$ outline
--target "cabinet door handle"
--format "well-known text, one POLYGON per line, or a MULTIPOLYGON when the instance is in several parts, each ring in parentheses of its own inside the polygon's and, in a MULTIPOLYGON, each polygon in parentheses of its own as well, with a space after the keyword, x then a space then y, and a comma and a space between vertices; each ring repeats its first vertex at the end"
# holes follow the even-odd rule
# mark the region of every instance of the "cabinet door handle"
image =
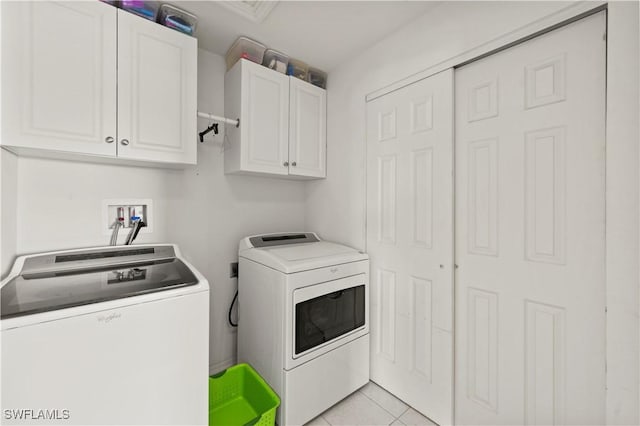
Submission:
POLYGON ((289 165, 289 162, 287 161, 286 161, 282 164, 286 167, 290 166, 289 165))
POLYGON ((294 160, 294 162, 291 163, 293 164, 290 164, 294 167, 298 165, 297 164, 294 160))
POLYGON ((109 136, 105 138, 105 142, 110 144, 114 142, 114 138, 110 136, 109 136))
POLYGON ((129 145, 129 143, 130 143, 128 139, 122 139, 121 142, 121 144, 125 146, 129 145))

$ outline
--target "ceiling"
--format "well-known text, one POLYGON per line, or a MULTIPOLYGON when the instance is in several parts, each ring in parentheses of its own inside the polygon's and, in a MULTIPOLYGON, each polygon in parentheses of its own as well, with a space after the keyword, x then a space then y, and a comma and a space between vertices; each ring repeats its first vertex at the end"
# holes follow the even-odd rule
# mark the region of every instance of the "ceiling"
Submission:
MULTIPOLYGON (((261 23, 233 11, 228 6, 212 0, 196 1, 174 1, 175 5, 198 16, 196 35, 199 41, 199 47, 223 56, 238 36, 247 36, 266 45, 328 72, 343 62, 354 56, 435 6, 436 2, 422 1, 278 1, 261 23)), ((242 2, 252 4, 258 2, 242 2)))

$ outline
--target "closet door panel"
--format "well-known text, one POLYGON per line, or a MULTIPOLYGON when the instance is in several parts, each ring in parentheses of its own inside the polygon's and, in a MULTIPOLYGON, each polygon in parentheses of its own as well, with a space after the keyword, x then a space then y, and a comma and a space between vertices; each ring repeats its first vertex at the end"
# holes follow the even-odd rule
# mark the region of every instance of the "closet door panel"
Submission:
POLYGON ((456 280, 456 424, 604 424, 605 388, 605 19, 604 11, 463 67, 456 71, 456 163, 456 280))
POLYGON ((439 424, 452 424, 453 338, 452 310, 453 284, 453 185, 452 178, 453 156, 453 70, 447 70, 369 102, 367 106, 367 250, 371 259, 371 332, 372 336, 371 359, 371 379, 439 424))

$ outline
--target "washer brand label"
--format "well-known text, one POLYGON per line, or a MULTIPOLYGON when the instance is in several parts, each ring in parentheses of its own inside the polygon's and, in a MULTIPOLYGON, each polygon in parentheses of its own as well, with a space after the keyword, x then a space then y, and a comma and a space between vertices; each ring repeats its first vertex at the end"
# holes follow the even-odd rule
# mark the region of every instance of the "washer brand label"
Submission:
POLYGON ((121 315, 120 313, 114 313, 116 312, 105 315, 99 315, 97 318, 98 322, 105 323, 109 323, 114 320, 118 319, 122 316, 121 315))
POLYGON ((66 409, 5 409, 3 412, 3 416, 5 420, 15 420, 38 421, 65 420, 70 420, 70 410, 66 409))

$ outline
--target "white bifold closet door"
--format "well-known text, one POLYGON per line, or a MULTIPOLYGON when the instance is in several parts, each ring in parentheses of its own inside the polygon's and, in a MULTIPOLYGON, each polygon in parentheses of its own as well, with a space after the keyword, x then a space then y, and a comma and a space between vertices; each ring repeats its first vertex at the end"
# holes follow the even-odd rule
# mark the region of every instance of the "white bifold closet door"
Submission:
POLYGON ((457 424, 540 424, 605 424, 605 12, 601 12, 455 70, 456 142, 455 219, 456 293, 455 419, 457 424))
POLYGON ((453 290, 453 185, 452 178, 453 156, 453 70, 447 70, 374 100, 367 105, 367 250, 371 258, 371 379, 439 424, 450 424, 452 420, 453 316, 452 306, 453 290))
POLYGON ((455 70, 455 157, 452 131, 454 114, 451 69, 370 101, 367 106, 367 249, 371 257, 371 376, 373 380, 439 424, 510 425, 605 424, 605 13, 600 12, 455 70), (452 366, 453 305, 450 300, 455 277, 455 375, 452 366), (455 385, 455 418, 452 418, 452 381, 455 385))

